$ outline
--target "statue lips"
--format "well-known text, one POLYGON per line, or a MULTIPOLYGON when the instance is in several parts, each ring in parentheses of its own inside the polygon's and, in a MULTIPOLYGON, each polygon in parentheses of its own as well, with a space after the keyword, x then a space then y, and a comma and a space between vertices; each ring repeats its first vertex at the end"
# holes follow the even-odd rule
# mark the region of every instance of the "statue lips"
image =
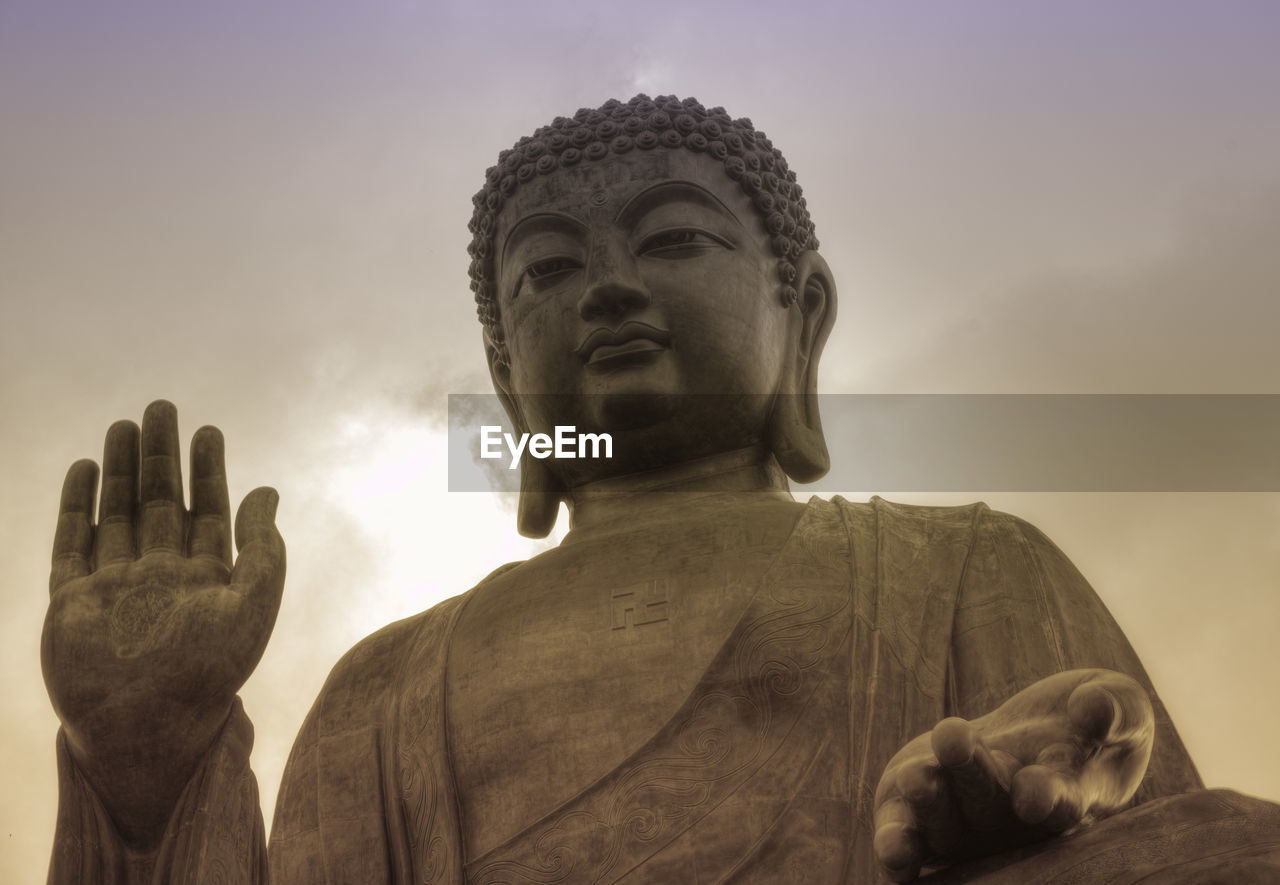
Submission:
POLYGON ((670 347, 671 337, 669 332, 638 321, 628 321, 615 330, 601 327, 590 332, 574 352, 591 368, 612 368, 627 362, 647 359, 649 354, 656 354, 670 347))

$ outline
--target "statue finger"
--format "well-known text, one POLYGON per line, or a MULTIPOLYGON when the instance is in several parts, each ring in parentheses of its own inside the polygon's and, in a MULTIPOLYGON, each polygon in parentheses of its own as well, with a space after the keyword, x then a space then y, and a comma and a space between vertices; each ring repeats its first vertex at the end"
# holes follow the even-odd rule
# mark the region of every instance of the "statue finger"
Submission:
POLYGON ((971 723, 959 718, 950 718, 938 723, 932 734, 933 750, 950 783, 950 790, 962 816, 972 826, 984 828, 1005 822, 1009 819, 1009 789, 1012 778, 1012 756, 992 754, 971 723))
POLYGON ((900 883, 912 881, 917 878, 923 863, 923 851, 913 812, 903 799, 894 797, 877 806, 874 817, 875 830, 873 848, 877 861, 891 881, 900 883))
POLYGON ((231 525, 230 506, 225 469, 225 447, 223 435, 216 427, 206 426, 196 431, 191 441, 191 520, 188 551, 191 556, 212 556, 229 569, 231 565, 231 525))
POLYGON ((1067 710, 1072 726, 1085 741, 1095 744, 1108 745, 1119 743, 1136 744, 1145 741, 1149 743, 1154 733, 1154 715, 1150 699, 1145 689, 1134 679, 1118 672, 1106 671, 1076 686, 1068 699, 1067 710))
POLYGON ((91 571, 90 559, 93 542, 91 518, 98 477, 98 465, 94 462, 85 458, 72 464, 65 477, 61 493, 57 523, 54 537, 50 583, 51 594, 68 581, 87 575, 91 571))
POLYGON ((1085 813, 1078 783, 1076 779, 1048 765, 1034 764, 1023 767, 1014 775, 1010 794, 1014 812, 1023 823, 1041 828, 1048 833, 1059 833, 1080 822, 1085 813))
POLYGON ((1108 813, 1124 807, 1140 785, 1150 759, 1154 738, 1154 713, 1147 691, 1133 679, 1121 673, 1106 671, 1077 687, 1069 698, 1067 706, 1068 716, 1083 745, 1092 751, 1087 761, 1082 763, 1079 782, 1087 812, 1108 813))
POLYGON ((239 507, 235 522, 235 538, 238 554, 231 576, 232 589, 254 602, 254 610, 266 615, 273 624, 283 587, 286 561, 284 543, 275 524, 275 518, 279 497, 275 489, 261 487, 249 493, 239 507))
POLYGON ((899 794, 910 810, 920 839, 928 846, 930 855, 951 858, 956 857, 963 847, 965 824, 954 799, 949 779, 935 758, 925 757, 903 767, 897 774, 897 787, 899 794))
POLYGON ((140 500, 138 549, 140 555, 156 550, 181 551, 185 533, 185 523, 176 407, 167 401, 159 400, 149 404, 144 414, 141 433, 140 500))
POLYGON ((96 560, 99 567, 118 561, 133 559, 136 554, 134 533, 138 498, 140 430, 133 421, 123 420, 115 423, 108 429, 105 440, 102 467, 102 485, 96 535, 96 560))

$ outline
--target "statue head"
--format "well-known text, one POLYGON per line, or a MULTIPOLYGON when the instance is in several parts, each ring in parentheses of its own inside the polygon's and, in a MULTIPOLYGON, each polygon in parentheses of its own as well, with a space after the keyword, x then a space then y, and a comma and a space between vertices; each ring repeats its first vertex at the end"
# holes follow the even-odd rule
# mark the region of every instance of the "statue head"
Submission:
POLYGON ((521 532, 538 537, 550 531, 560 500, 585 483, 755 447, 796 481, 810 481, 824 474, 829 463, 816 405, 817 361, 835 315, 835 289, 794 173, 769 139, 746 119, 733 120, 720 108, 707 109, 692 99, 639 96, 555 120, 500 155, 474 201, 471 277, 494 385, 519 432, 547 432, 559 424, 628 434, 628 456, 609 462, 522 460, 521 532))

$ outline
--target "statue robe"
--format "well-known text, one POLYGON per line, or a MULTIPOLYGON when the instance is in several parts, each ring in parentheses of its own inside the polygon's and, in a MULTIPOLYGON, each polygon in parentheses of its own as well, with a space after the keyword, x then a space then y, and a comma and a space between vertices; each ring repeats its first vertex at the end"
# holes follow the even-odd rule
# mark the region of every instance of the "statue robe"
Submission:
MULTIPOLYGON (((1068 669, 1095 667, 1125 671, 1151 689, 1140 663, 1100 601, 1065 556, 1031 525, 980 504, 951 508, 908 507, 881 501, 854 503, 814 499, 760 581, 752 601, 690 695, 650 739, 618 767, 481 857, 465 858, 447 735, 447 684, 450 638, 470 595, 455 597, 418 616, 393 624, 357 645, 335 668, 297 738, 279 794, 269 858, 270 883, 428 883, 763 882, 868 883, 879 881, 872 852, 872 798, 882 769, 897 749, 947 716, 978 717, 1039 678, 1068 669)), ((1042 846, 939 874, 947 882, 1129 882, 1215 881, 1190 876, 1235 862, 1248 883, 1251 869, 1280 870, 1280 808, 1222 791, 1205 791, 1155 692, 1156 749, 1135 803, 1148 804, 1042 846)), ((264 882, 261 823, 247 757, 252 732, 238 704, 221 738, 179 803, 153 874, 132 861, 62 749, 62 800, 50 882, 264 882)))

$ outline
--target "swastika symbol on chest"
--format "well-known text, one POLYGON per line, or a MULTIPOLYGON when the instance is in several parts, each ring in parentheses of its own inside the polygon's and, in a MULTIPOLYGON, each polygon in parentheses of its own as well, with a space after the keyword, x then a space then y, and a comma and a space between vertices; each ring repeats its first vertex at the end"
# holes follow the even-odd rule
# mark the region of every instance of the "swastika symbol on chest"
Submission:
POLYGON ((666 580, 657 579, 627 586, 614 590, 611 595, 612 629, 616 631, 626 630, 667 621, 669 607, 666 580))

